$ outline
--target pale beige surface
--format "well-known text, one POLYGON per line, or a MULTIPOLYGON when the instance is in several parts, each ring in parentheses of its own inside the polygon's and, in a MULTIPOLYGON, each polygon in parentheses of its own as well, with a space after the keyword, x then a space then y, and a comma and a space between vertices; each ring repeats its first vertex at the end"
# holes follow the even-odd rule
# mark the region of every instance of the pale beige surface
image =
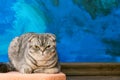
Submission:
POLYGON ((41 73, 27 74, 23 74, 16 72, 11 72, 7 73, 0 73, 0 80, 66 80, 66 77, 64 73, 52 74, 45 74, 41 73))

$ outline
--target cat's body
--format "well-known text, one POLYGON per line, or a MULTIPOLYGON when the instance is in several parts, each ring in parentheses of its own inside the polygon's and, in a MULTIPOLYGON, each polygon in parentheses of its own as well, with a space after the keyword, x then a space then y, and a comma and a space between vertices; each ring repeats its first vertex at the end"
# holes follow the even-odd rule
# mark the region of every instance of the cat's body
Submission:
POLYGON ((8 54, 10 61, 10 63, 6 64, 0 64, 0 70, 2 73, 2 69, 1 66, 5 66, 7 70, 5 72, 9 71, 14 70, 18 71, 22 73, 56 73, 60 72, 60 66, 58 62, 58 58, 56 50, 56 43, 55 36, 52 34, 47 33, 43 34, 29 33, 25 34, 24 34, 19 37, 14 38, 11 42, 8 50, 8 54))

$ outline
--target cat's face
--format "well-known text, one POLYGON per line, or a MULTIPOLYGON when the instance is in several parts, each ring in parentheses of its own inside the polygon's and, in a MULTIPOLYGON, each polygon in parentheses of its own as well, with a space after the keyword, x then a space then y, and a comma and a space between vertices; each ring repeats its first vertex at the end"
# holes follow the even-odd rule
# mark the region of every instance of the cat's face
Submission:
POLYGON ((56 49, 56 45, 55 36, 52 34, 42 34, 38 35, 34 35, 29 39, 28 44, 29 44, 28 47, 28 54, 34 58, 34 59, 39 61, 40 60, 44 59, 45 57, 50 56, 54 53, 55 53, 56 49))

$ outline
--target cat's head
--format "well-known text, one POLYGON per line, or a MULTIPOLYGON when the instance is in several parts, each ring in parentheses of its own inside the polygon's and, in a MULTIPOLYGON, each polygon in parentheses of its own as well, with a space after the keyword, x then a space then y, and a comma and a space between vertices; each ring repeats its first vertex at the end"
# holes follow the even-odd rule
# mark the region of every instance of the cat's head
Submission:
POLYGON ((56 38, 54 34, 46 33, 44 34, 34 34, 29 38, 28 43, 28 54, 32 56, 34 59, 38 60, 42 60, 44 58, 48 56, 51 56, 54 52, 55 54, 56 48, 56 38))

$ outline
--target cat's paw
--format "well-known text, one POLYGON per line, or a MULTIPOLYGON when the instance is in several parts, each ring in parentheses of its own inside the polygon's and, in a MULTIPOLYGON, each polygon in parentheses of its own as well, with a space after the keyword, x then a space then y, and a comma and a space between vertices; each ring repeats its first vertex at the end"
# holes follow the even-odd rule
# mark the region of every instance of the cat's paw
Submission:
POLYGON ((28 66, 25 65, 21 67, 20 72, 21 73, 28 73, 26 74, 32 73, 32 69, 28 66))
POLYGON ((44 69, 43 68, 40 68, 36 69, 32 72, 37 73, 43 73, 44 71, 44 69))
POLYGON ((49 68, 51 69, 46 69, 45 68, 44 73, 51 74, 59 73, 60 70, 57 68, 49 68))

